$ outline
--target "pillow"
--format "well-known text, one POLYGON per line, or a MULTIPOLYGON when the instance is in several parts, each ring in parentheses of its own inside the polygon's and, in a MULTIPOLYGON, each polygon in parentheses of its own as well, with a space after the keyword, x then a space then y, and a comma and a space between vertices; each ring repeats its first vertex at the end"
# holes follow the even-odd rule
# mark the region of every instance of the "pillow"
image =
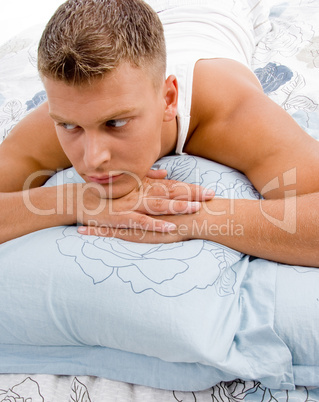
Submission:
MULTIPOLYGON (((266 33, 270 31, 271 27, 269 19, 269 7, 268 2, 256 0, 241 0, 239 3, 232 0, 225 0, 221 3, 214 3, 208 0, 145 0, 152 8, 158 12, 161 19, 163 11, 182 6, 194 6, 195 8, 199 6, 210 6, 212 10, 214 7, 217 15, 218 13, 220 18, 223 15, 229 17, 229 22, 228 26, 229 34, 234 27, 232 24, 235 20, 241 27, 241 32, 237 31, 239 42, 243 35, 251 36, 253 42, 257 43, 266 33)), ((192 16, 188 21, 192 23, 192 16)), ((194 14, 193 16, 193 21, 195 21, 194 14)))
MULTIPOLYGON (((1 290, 0 319, 0 373, 30 372, 60 374, 88 374, 166 389, 194 390, 207 388, 218 382, 236 378, 259 379, 270 388, 292 388, 294 384, 314 386, 319 385, 317 313, 316 287, 319 270, 309 268, 291 267, 245 256, 215 243, 195 241, 172 245, 142 245, 77 235, 76 228, 58 227, 37 232, 0 245, 1 290), (162 277, 155 277, 149 263, 151 258, 157 265, 162 277), (193 263, 199 262, 200 276, 193 263), (180 268, 175 268, 172 260, 177 262, 180 268), (113 258, 109 264, 107 255, 113 258)), ((273 12, 273 29, 258 45, 253 57, 253 67, 269 96, 287 110, 310 135, 318 137, 318 107, 316 41, 317 26, 315 8, 300 7, 296 0, 293 8, 287 2, 273 12), (282 36, 288 37, 289 49, 283 45, 282 36), (293 74, 281 75, 283 69, 291 69, 293 74)), ((23 33, 0 48, 0 76, 5 78, 0 83, 0 142, 20 119, 44 100, 46 96, 36 70, 36 47, 43 27, 39 26, 23 33)), ((188 159, 189 169, 196 165, 201 173, 189 176, 188 180, 210 186, 214 181, 218 196, 257 197, 256 193, 248 181, 236 171, 196 158, 188 159)), ((159 161, 158 166, 168 167, 174 178, 186 179, 189 173, 180 169, 184 176, 179 176, 177 168, 187 160, 170 158, 159 161)), ((79 179, 73 169, 59 174, 57 180, 74 181, 79 179)), ((255 28, 262 21, 255 16, 255 28)))
MULTIPOLYGON (((272 388, 293 388, 294 384, 291 355, 287 347, 273 330, 276 270, 276 263, 249 261, 249 257, 211 241, 195 240, 170 244, 137 244, 113 238, 79 235, 76 227, 67 227, 57 227, 39 231, 0 245, 0 263, 2 274, 0 289, 2 300, 0 307, 0 372, 30 372, 58 374, 98 375, 127 382, 132 381, 149 386, 185 390, 196 390, 208 388, 219 382, 238 378, 259 380, 266 386, 272 388)), ((256 199, 258 194, 244 175, 227 167, 196 157, 184 155, 164 157, 155 166, 167 169, 171 178, 204 185, 214 189, 219 197, 245 198, 256 199)), ((79 177, 73 169, 68 169, 49 180, 47 185, 79 181, 79 177)), ((236 230, 229 221, 228 226, 220 230, 236 230)))
POLYGON ((319 276, 319 269, 315 268, 300 267, 294 266, 294 267, 278 264, 277 270, 275 312, 274 319, 274 328, 276 332, 286 344, 289 348, 292 354, 295 381, 299 384, 303 383, 312 386, 319 387, 318 344, 319 302, 318 292, 319 276))
POLYGON ((37 47, 39 38, 44 27, 39 25, 31 28, 25 31, 18 36, 13 38, 9 41, 0 47, 0 77, 2 77, 0 84, 0 144, 15 125, 32 110, 34 109, 46 99, 46 94, 37 71, 37 47))

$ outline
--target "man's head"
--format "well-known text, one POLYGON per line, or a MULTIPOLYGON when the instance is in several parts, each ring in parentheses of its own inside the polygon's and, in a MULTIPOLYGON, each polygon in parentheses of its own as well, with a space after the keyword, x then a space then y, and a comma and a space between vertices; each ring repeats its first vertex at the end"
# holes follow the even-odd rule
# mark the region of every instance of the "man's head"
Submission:
POLYGON ((39 69, 47 94, 50 114, 55 123, 57 135, 64 151, 75 168, 85 181, 102 184, 109 196, 119 197, 135 188, 139 179, 145 177, 153 163, 162 156, 173 151, 176 143, 177 132, 176 119, 178 92, 176 78, 172 75, 165 79, 166 58, 163 28, 157 15, 143 0, 68 0, 56 12, 47 25, 39 45, 38 62, 39 69))
POLYGON ((149 70, 156 86, 160 86, 164 79, 166 67, 166 56, 165 43, 162 25, 156 13, 143 0, 69 0, 60 6, 48 23, 41 38, 38 51, 38 68, 41 76, 74 85, 82 85, 89 84, 94 78, 101 78, 124 62, 128 63, 135 67, 141 67, 149 70))

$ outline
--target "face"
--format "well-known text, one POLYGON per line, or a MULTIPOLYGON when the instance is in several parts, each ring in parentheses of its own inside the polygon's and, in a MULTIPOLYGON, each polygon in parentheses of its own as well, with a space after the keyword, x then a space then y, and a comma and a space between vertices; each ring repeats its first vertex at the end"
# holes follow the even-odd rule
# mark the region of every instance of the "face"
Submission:
POLYGON ((94 81, 92 85, 80 86, 71 86, 64 83, 47 78, 43 80, 47 92, 50 115, 55 123, 58 138, 67 156, 77 171, 86 182, 93 182, 102 185, 108 197, 117 198, 127 194, 139 185, 139 179, 143 178, 156 160, 165 154, 168 148, 173 148, 176 141, 176 133, 172 134, 172 130, 165 130, 166 122, 171 127, 175 117, 171 103, 173 89, 168 90, 167 83, 163 83, 163 88, 155 89, 150 76, 142 68, 134 68, 127 64, 123 64, 102 79, 94 81), (170 139, 164 134, 170 132, 170 139))

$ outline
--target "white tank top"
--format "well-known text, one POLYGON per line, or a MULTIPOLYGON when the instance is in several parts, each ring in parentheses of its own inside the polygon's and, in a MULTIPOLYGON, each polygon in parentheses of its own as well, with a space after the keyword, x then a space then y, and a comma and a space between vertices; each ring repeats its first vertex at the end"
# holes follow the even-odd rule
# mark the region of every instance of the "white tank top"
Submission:
POLYGON ((167 76, 172 74, 177 77, 179 94, 177 119, 178 123, 178 138, 176 153, 182 153, 188 132, 189 126, 192 95, 193 73, 195 64, 199 59, 228 58, 240 62, 249 67, 254 49, 259 40, 270 30, 269 11, 262 0, 178 0, 146 0, 158 14, 163 24, 167 50, 167 76))

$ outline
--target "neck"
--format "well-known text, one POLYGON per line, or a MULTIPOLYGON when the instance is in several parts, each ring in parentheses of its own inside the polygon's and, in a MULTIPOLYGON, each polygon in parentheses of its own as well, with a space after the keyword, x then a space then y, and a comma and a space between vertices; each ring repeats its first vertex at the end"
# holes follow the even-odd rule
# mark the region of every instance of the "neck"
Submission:
POLYGON ((162 144, 161 149, 160 158, 170 154, 175 153, 176 146, 177 142, 178 133, 177 122, 177 118, 176 118, 171 121, 167 122, 164 122, 162 128, 162 144))

